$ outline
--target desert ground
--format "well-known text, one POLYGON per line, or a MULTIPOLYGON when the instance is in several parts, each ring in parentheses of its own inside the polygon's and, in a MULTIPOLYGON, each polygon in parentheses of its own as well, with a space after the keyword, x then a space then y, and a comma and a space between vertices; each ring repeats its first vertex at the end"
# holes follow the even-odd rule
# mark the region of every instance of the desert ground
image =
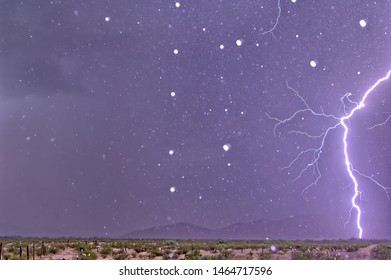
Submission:
POLYGON ((0 242, 0 260, 134 260, 167 260, 171 259, 182 260, 313 260, 391 260, 391 241, 361 241, 355 240, 339 241, 249 241, 203 240, 124 240, 72 239, 24 239, 2 238, 0 242))

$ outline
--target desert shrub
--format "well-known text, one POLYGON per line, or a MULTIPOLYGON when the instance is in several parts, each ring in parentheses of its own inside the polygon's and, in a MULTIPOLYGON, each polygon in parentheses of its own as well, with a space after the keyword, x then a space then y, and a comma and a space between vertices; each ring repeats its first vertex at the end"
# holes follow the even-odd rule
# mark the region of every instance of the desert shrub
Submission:
POLYGON ((82 260, 95 260, 97 259, 97 255, 93 252, 91 252, 85 253, 87 252, 80 254, 79 259, 82 260))
POLYGON ((375 259, 382 260, 391 260, 391 248, 387 247, 389 246, 382 245, 378 245, 373 251, 373 252, 375 259))
POLYGON ((92 251, 92 249, 88 243, 86 242, 77 242, 79 243, 75 244, 74 248, 78 251, 80 261, 81 260, 95 260, 97 257, 96 253, 92 251))
POLYGON ((189 245, 183 244, 179 246, 177 250, 177 253, 180 254, 187 254, 190 250, 191 252, 191 247, 189 245))
POLYGON ((153 247, 149 249, 148 252, 148 257, 149 259, 153 259, 157 256, 159 256, 163 255, 159 250, 157 247, 153 247))
POLYGON ((11 254, 18 254, 19 252, 19 250, 17 246, 16 245, 12 245, 6 249, 6 252, 9 252, 11 254))
POLYGON ((223 250, 217 255, 217 259, 222 260, 227 260, 231 258, 232 254, 232 252, 227 250, 223 250))
POLYGON ((172 240, 167 240, 164 242, 164 246, 174 246, 178 244, 176 241, 172 240))
POLYGON ((216 244, 210 244, 208 250, 213 251, 211 252, 216 252, 216 248, 217 248, 216 244))
POLYGON ((350 245, 346 247, 346 251, 349 252, 354 252, 358 251, 359 247, 360 246, 354 245, 350 245))
POLYGON ((100 251, 101 256, 104 258, 105 258, 112 253, 113 250, 111 246, 107 245, 105 245, 100 251))
POLYGON ((292 253, 292 260, 312 260, 313 258, 313 254, 310 252, 306 252, 296 251, 292 253))
POLYGON ((269 252, 266 252, 258 254, 258 259, 261 260, 271 260, 272 258, 272 254, 269 252))
POLYGON ((199 243, 195 245, 194 248, 194 249, 203 250, 209 250, 209 245, 205 243, 199 243))
POLYGON ((261 244, 257 244, 245 242, 238 242, 233 245, 229 247, 231 247, 231 248, 239 250, 242 250, 250 248, 259 248, 263 245, 261 244))
POLYGON ((144 245, 140 244, 135 244, 133 247, 134 250, 138 253, 146 251, 146 249, 144 245))
POLYGON ((313 248, 312 244, 301 243, 301 244, 296 245, 296 247, 299 251, 303 252, 307 252, 313 250, 313 248))
POLYGON ((128 248, 130 244, 128 242, 122 241, 117 241, 119 242, 115 242, 113 246, 115 248, 120 248, 120 249, 124 248, 128 248))
POLYGON ((185 257, 189 260, 199 260, 201 259, 201 255, 199 250, 195 249, 197 250, 193 250, 185 257))
POLYGON ((35 247, 35 254, 37 257, 41 257, 42 255, 42 248, 38 247, 35 247))
POLYGON ((113 259, 116 260, 126 260, 128 258, 128 254, 126 252, 120 251, 116 251, 118 252, 113 252, 113 259))
POLYGON ((292 253, 292 260, 328 260, 332 258, 327 256, 322 252, 315 252, 317 253, 309 252, 310 251, 304 252, 296 251, 292 253))
POLYGON ((49 251, 50 254, 56 254, 58 252, 58 248, 55 246, 50 246, 49 251))

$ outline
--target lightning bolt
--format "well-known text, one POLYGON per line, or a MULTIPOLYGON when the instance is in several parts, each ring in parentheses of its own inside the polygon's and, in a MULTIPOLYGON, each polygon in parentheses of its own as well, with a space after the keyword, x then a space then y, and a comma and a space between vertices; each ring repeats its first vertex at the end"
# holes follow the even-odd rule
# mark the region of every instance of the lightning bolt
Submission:
POLYGON ((263 32, 262 35, 264 35, 270 33, 271 33, 274 38, 275 38, 273 32, 276 28, 279 22, 279 21, 281 14, 281 9, 280 0, 278 0, 277 7, 278 5, 278 14, 274 24, 272 28, 267 31, 263 32))
MULTIPOLYGON (((280 126, 288 123, 301 114, 308 112, 314 116, 318 116, 329 119, 333 121, 333 125, 328 127, 321 133, 317 135, 311 134, 305 131, 297 130, 288 131, 288 134, 302 135, 315 140, 320 138, 320 143, 315 147, 302 151, 286 166, 280 169, 289 169, 301 159, 305 154, 312 154, 312 159, 301 171, 293 181, 297 180, 308 170, 312 168, 313 172, 316 176, 315 180, 308 185, 303 189, 303 193, 311 187, 316 185, 322 176, 319 167, 318 163, 324 149, 326 139, 330 132, 339 127, 343 127, 342 143, 343 141, 343 151, 346 169, 353 186, 354 191, 350 201, 352 206, 349 212, 349 217, 345 225, 350 221, 352 211, 355 210, 357 212, 356 219, 356 225, 358 232, 358 236, 361 240, 363 233, 361 222, 362 211, 358 203, 361 193, 356 175, 360 176, 370 181, 385 191, 388 198, 388 193, 391 189, 384 186, 373 178, 373 176, 369 176, 355 169, 350 160, 348 149, 349 124, 351 119, 355 113, 365 107, 365 103, 369 95, 383 82, 389 79, 391 74, 391 69, 385 76, 377 80, 364 94, 360 102, 355 102, 350 99, 351 93, 345 94, 340 100, 343 106, 344 116, 340 117, 325 113, 322 108, 320 112, 313 110, 302 96, 286 82, 287 88, 304 104, 304 108, 297 111, 287 118, 281 119, 273 117, 266 113, 268 118, 277 122, 274 127, 274 134, 276 137, 276 130, 280 126), (348 113, 345 99, 354 107, 348 113)), ((372 126, 371 129, 381 125, 385 125, 391 117, 391 114, 385 122, 372 126)))

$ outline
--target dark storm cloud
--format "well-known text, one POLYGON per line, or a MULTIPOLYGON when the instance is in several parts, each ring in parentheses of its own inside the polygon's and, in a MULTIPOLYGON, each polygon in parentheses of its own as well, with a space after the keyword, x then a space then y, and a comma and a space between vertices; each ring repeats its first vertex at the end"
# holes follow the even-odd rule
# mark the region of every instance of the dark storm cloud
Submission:
POLYGON ((17 97, 35 94, 46 96, 63 92, 80 92, 83 88, 83 77, 80 62, 72 53, 67 53, 74 49, 76 45, 68 34, 61 33, 57 25, 63 18, 56 17, 57 12, 52 9, 53 5, 44 5, 40 6, 36 3, 28 2, 21 4, 14 1, 3 1, 2 6, 1 27, 0 31, 1 37, 1 43, 0 48, 2 56, 1 61, 2 96, 17 97))
POLYGON ((104 25, 104 17, 97 6, 92 3, 78 3, 71 1, 64 3, 55 1, 51 4, 44 2, 40 3, 26 2, 4 1, 3 5, 0 30, 1 38, 0 50, 2 55, 0 61, 1 65, 2 95, 8 97, 19 97, 32 94, 45 97, 49 95, 62 94, 87 95, 101 81, 96 77, 97 72, 106 71, 108 80, 112 81, 115 75, 119 76, 122 69, 114 66, 123 55, 131 59, 134 54, 115 51, 114 46, 118 49, 132 39, 130 35, 126 37, 104 25))

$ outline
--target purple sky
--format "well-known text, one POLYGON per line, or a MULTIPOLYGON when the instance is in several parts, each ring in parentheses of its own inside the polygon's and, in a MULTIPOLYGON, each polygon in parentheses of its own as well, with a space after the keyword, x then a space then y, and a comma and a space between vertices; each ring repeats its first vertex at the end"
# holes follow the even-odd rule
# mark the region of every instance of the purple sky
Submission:
MULTIPOLYGON (((186 222, 210 228, 220 228, 234 223, 268 219, 281 219, 292 216, 318 215, 336 226, 331 231, 342 232, 341 237, 358 237, 354 223, 356 211, 347 225, 353 189, 344 165, 341 126, 328 135, 319 164, 322 177, 315 186, 303 191, 316 177, 310 168, 299 180, 292 181, 311 160, 311 156, 301 158, 289 169, 280 170, 302 151, 319 145, 319 140, 287 133, 295 129, 319 135, 333 122, 304 112, 273 132, 275 123, 265 113, 283 120, 305 106, 287 85, 299 93, 314 110, 340 117, 344 115, 341 97, 350 92, 352 101, 359 101, 365 91, 391 68, 391 3, 387 1, 343 1, 273 0, 246 1, 190 0, 166 1, 125 0, 29 1, 1 0, 0 19, 0 227, 18 228, 23 234, 70 235, 114 235, 158 225, 186 222)), ((350 120, 349 149, 354 167, 387 187, 391 185, 391 122, 368 131, 374 124, 384 122, 391 113, 391 81, 382 84, 367 101, 367 106, 350 120)), ((384 191, 367 179, 358 177, 361 190, 362 223, 365 238, 391 237, 391 204, 384 191)))

